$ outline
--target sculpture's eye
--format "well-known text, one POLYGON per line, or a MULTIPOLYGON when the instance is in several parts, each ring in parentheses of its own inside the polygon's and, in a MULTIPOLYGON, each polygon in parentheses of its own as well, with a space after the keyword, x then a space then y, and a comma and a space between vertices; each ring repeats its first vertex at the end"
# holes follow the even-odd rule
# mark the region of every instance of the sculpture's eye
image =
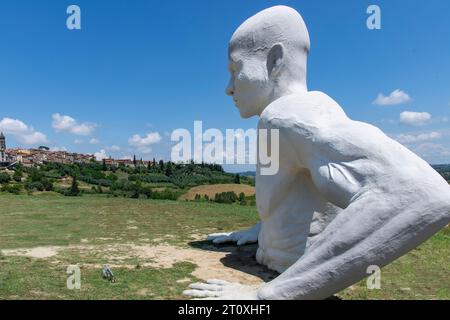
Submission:
POLYGON ((231 61, 229 64, 228 69, 231 75, 234 77, 236 73, 240 70, 242 64, 238 62, 231 61))

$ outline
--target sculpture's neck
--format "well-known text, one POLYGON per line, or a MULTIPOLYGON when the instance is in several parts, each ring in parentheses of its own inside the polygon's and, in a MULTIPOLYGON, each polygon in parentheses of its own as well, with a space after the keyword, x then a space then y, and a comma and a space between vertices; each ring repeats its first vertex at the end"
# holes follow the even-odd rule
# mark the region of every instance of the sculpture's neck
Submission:
POLYGON ((307 92, 307 87, 306 83, 296 82, 297 83, 292 83, 289 85, 276 85, 274 88, 269 100, 269 104, 275 101, 284 96, 286 96, 294 94, 303 94, 307 92))

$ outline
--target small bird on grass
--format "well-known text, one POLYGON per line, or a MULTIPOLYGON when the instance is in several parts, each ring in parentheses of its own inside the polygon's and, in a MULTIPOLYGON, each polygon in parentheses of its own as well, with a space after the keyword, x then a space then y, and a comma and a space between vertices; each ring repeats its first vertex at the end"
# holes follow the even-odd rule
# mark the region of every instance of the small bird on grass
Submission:
POLYGON ((102 278, 105 279, 109 280, 110 282, 115 283, 116 281, 115 277, 112 271, 109 266, 110 265, 104 265, 104 267, 102 271, 102 278))

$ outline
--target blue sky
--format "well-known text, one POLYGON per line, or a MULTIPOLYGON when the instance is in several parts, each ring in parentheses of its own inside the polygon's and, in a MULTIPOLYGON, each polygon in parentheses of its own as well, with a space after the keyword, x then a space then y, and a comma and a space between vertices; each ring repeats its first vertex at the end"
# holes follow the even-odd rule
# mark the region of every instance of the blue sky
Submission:
POLYGON ((117 158, 134 155, 145 158, 169 158, 171 145, 168 133, 177 128, 193 129, 193 120, 202 120, 204 128, 254 128, 257 118, 243 120, 224 90, 228 80, 227 63, 227 44, 232 33, 246 18, 267 7, 279 4, 292 6, 302 14, 310 32, 311 42, 308 76, 309 89, 324 91, 340 103, 351 118, 372 123, 410 148, 431 163, 450 163, 450 19, 450 2, 446 0, 414 1, 399 0, 379 1, 348 0, 344 1, 324 0, 273 1, 251 0, 177 0, 167 1, 45 0, 11 0, 0 3, 0 129, 5 130, 9 146, 29 147, 42 145, 87 153, 103 152, 117 158), (382 15, 382 30, 369 30, 366 26, 366 9, 371 3, 380 6, 382 15), (81 7, 82 30, 66 29, 66 9, 71 3, 81 7))

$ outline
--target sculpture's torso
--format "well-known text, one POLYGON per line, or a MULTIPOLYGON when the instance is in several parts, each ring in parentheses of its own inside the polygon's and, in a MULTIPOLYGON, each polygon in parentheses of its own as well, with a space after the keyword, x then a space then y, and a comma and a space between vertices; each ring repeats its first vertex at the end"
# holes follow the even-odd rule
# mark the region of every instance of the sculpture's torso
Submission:
MULTIPOLYGON (((441 179, 425 162, 397 143, 386 136, 378 129, 370 125, 348 119, 343 111, 332 99, 321 93, 310 92, 301 97, 282 98, 274 105, 268 106, 258 125, 259 129, 271 128, 274 119, 280 129, 280 139, 279 150, 280 158, 279 171, 274 175, 261 175, 261 166, 257 164, 256 187, 256 201, 262 224, 258 240, 259 246, 257 257, 258 262, 267 266, 271 269, 282 272, 299 259, 305 252, 316 235, 322 231, 341 210, 340 205, 343 199, 350 200, 355 194, 332 194, 327 197, 336 199, 332 204, 326 201, 322 193, 317 190, 315 183, 334 184, 345 184, 348 190, 360 190, 362 185, 370 185, 374 188, 401 185, 401 180, 415 178, 410 176, 411 172, 417 171, 421 180, 419 186, 428 180, 435 185, 442 185, 443 189, 448 191, 448 185, 443 185, 441 179), (316 149, 327 153, 325 159, 336 158, 331 162, 323 162, 320 154, 311 154, 308 143, 312 143, 316 149), (306 167, 315 167, 321 181, 314 181, 306 167), (299 147, 304 142, 299 141, 303 134, 308 142, 299 147), (410 163, 403 173, 404 163, 410 163), (284 139, 292 133, 293 139, 284 139), (411 157, 418 159, 412 164, 411 157), (377 150, 380 145, 384 152, 377 150), (390 151, 397 156, 392 157, 390 151), (307 166, 301 162, 309 162, 307 166)), ((402 190, 395 190, 396 194, 402 190)))
POLYGON ((265 265, 271 269, 282 272, 299 259, 304 253, 315 235, 319 234, 332 219, 340 209, 326 202, 317 191, 307 170, 294 170, 294 166, 290 168, 285 164, 280 164, 281 169, 275 176, 266 176, 257 174, 256 181, 256 191, 257 205, 262 225, 258 240, 259 244, 257 255, 258 262, 265 265))

